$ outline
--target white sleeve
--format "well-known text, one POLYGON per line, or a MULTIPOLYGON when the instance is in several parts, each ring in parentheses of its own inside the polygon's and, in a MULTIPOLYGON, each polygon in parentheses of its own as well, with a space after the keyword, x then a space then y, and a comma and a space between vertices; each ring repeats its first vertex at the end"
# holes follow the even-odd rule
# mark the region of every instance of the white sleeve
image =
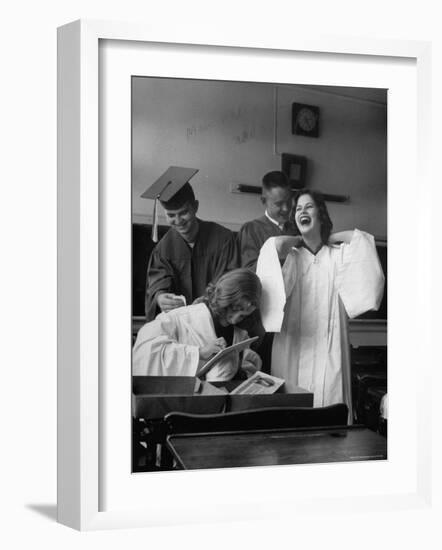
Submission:
POLYGON ((349 317, 353 318, 367 311, 378 309, 382 299, 384 287, 384 276, 377 253, 373 235, 355 229, 350 243, 341 245, 338 252, 337 290, 349 317))
POLYGON ((170 376, 195 376, 199 361, 199 347, 191 345, 181 344, 176 340, 176 327, 173 319, 166 314, 161 314, 154 320, 144 325, 138 333, 133 349, 133 359, 132 363, 133 375, 170 376))
POLYGON ((266 332, 279 332, 283 321, 286 298, 283 276, 275 243, 275 238, 271 237, 265 242, 260 251, 257 262, 256 273, 260 280, 262 285, 262 293, 260 307, 262 322, 266 332))

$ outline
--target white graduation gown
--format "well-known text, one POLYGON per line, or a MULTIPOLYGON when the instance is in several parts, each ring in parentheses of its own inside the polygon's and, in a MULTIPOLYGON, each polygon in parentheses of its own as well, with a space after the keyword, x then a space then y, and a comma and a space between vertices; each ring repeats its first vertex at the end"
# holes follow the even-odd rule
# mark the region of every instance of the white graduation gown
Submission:
POLYGON ((325 246, 315 255, 305 248, 292 249, 281 270, 273 237, 261 249, 257 271, 263 285, 263 306, 261 310, 265 330, 276 332, 273 343, 271 373, 286 380, 288 387, 297 385, 313 392, 315 407, 345 402, 351 412, 351 391, 348 328, 348 317, 352 318, 372 309, 378 309, 383 295, 384 277, 377 254, 373 236, 355 229, 350 244, 325 246))
MULTIPOLYGON (((199 348, 209 343, 217 338, 210 312, 205 304, 201 303, 175 309, 168 312, 159 314, 156 319, 144 325, 139 331, 133 349, 133 375, 172 376, 195 376, 199 365, 199 348)), ((218 362, 206 375, 206 380, 217 381, 225 381, 233 378, 239 367, 239 352, 234 352, 218 362)), ((248 333, 234 326, 233 344, 247 338, 248 333)))

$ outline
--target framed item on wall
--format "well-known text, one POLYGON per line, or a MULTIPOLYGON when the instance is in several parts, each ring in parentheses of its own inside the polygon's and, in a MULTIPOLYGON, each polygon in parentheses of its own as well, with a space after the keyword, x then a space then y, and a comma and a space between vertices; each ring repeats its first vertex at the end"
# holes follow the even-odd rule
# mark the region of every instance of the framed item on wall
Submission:
POLYGON ((292 134, 310 137, 319 137, 320 112, 319 107, 312 105, 297 103, 292 103, 292 134))
MULTIPOLYGON (((425 422, 431 407, 425 385, 432 361, 419 361, 422 376, 416 379, 415 368, 431 329, 429 284, 420 284, 424 273, 432 273, 430 256, 424 256, 416 232, 402 239, 404 223, 413 207, 416 183, 410 165, 417 163, 424 192, 430 197, 431 186, 423 167, 429 144, 427 125, 413 126, 413 120, 431 120, 430 103, 424 99, 429 80, 429 51, 425 44, 395 41, 361 40, 353 38, 306 40, 284 36, 216 39, 216 44, 207 43, 203 33, 193 35, 191 43, 186 30, 171 33, 128 23, 76 21, 58 29, 58 109, 59 115, 58 180, 58 522, 82 530, 188 523, 220 520, 292 518, 294 513, 351 513, 357 500, 366 512, 417 506, 431 497, 430 436, 425 422), (133 76, 228 81, 266 82, 328 84, 325 74, 333 74, 333 85, 388 88, 393 107, 389 119, 389 197, 394 207, 389 215, 392 243, 389 265, 399 264, 411 248, 418 250, 421 257, 406 270, 393 270, 390 277, 389 320, 393 328, 390 338, 391 405, 405 424, 419 428, 403 439, 401 430, 391 430, 388 461, 361 461, 354 464, 321 464, 311 468, 284 466, 224 469, 187 473, 158 471, 153 474, 132 474, 131 280, 132 186, 131 80, 133 76), (411 316, 404 320, 402 298, 406 291, 411 316), (403 132, 404 115, 411 121, 407 133, 403 132), (408 341, 406 351, 397 343, 408 341), (304 63, 305 53, 309 51, 309 64, 304 63), (296 486, 297 490, 287 492, 287 486, 296 486)), ((237 150, 256 139, 257 128, 252 108, 248 125, 229 137, 237 150)), ((289 177, 300 185, 306 169, 298 156, 287 166, 289 177)), ((201 124, 189 127, 185 139, 200 133, 204 138, 215 126, 201 124)), ((289 121, 290 102, 286 102, 284 120, 289 121)), ((230 120, 237 121, 239 111, 230 111, 230 120)), ((416 215, 425 222, 425 211, 421 209, 416 215)))
POLYGON ((306 179, 307 161, 306 157, 287 153, 283 153, 281 157, 281 170, 285 173, 289 180, 292 189, 302 189, 306 184, 306 179))

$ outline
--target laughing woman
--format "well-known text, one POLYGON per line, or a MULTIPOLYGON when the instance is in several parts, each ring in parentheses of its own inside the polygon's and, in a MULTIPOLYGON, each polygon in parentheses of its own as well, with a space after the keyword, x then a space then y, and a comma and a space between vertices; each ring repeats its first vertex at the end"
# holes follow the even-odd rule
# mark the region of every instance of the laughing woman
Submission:
MULTIPOLYGON (((314 393, 314 407, 346 402, 351 412, 351 397, 348 317, 352 318, 372 309, 378 309, 383 295, 384 278, 372 236, 357 229, 331 234, 332 224, 324 200, 319 193, 302 190, 294 199, 293 215, 299 236, 270 238, 262 247, 258 261, 257 273, 263 285, 263 296, 268 304, 275 300, 275 273, 281 275, 279 259, 286 259, 281 271, 284 288, 282 294, 281 313, 282 325, 273 342, 271 373, 286 380, 289 386, 298 385, 314 393)), ((264 307, 261 311, 265 328, 267 314, 264 307)))

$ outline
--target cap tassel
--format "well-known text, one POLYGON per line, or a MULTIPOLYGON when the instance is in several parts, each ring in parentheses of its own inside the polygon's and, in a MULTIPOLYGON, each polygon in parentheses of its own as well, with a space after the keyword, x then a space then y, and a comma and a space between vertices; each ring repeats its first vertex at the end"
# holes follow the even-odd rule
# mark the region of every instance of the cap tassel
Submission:
POLYGON ((156 243, 158 242, 158 201, 159 195, 155 198, 154 202, 153 219, 152 231, 152 235, 151 237, 153 242, 156 243))

